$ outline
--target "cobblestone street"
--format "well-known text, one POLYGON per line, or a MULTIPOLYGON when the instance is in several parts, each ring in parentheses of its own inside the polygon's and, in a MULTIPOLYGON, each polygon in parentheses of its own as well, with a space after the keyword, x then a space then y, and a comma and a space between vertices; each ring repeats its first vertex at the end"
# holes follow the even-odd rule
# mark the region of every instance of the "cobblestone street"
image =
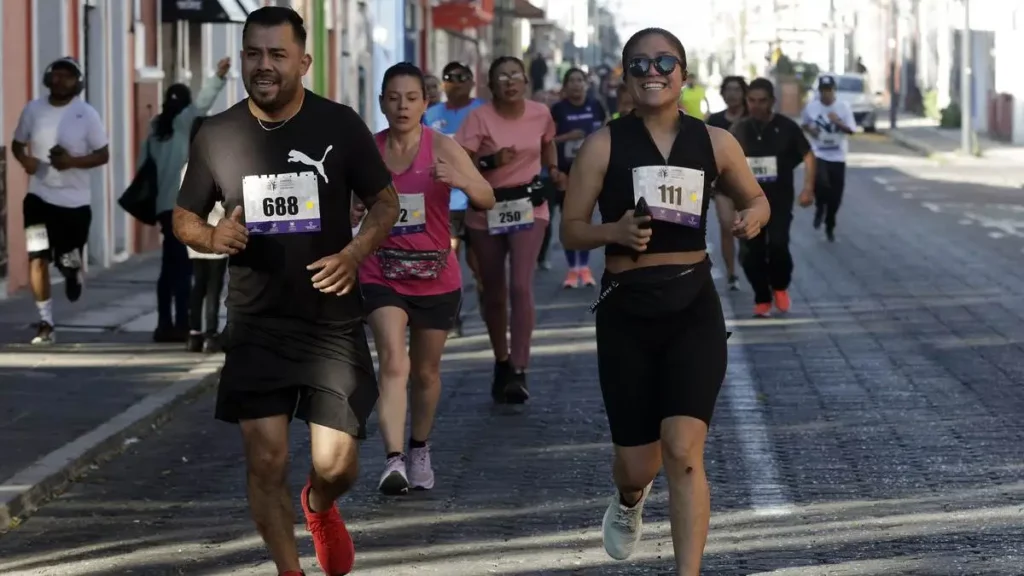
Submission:
MULTIPOLYGON (((1024 206, 1021 192, 939 177, 939 164, 873 138, 856 140, 835 244, 811 227, 812 211, 797 211, 792 230, 795 271, 792 313, 771 320, 753 319, 750 288, 722 293, 731 330, 729 370, 712 425, 706 456, 714 510, 703 574, 714 576, 1021 575, 1024 571, 1024 271, 1021 264, 1024 235, 990 235, 993 228, 961 222, 987 205, 1024 206), (926 204, 939 202, 974 206, 934 210, 926 204)), ((436 486, 434 491, 390 499, 375 492, 384 457, 375 417, 363 451, 359 486, 339 503, 358 546, 355 574, 368 576, 647 575, 674 573, 664 478, 659 477, 647 508, 644 541, 630 562, 614 562, 601 548, 600 519, 611 493, 609 437, 597 380, 590 289, 562 291, 563 258, 553 246, 553 270, 537 274, 538 323, 529 375, 533 398, 525 407, 493 407, 488 390, 493 361, 474 297, 466 299, 467 336, 449 341, 443 367, 444 390, 432 441, 436 486)), ((256 576, 274 573, 246 511, 241 441, 236 429, 212 419, 213 394, 208 392, 178 410, 167 424, 99 466, 0 539, 0 575, 19 576, 230 574, 256 576)), ((296 496, 309 466, 308 433, 294 425, 292 481, 296 496)), ((297 525, 306 573, 319 574, 307 532, 297 525)), ((1003 218, 1012 220, 1012 209, 998 209, 1003 218)), ((717 230, 709 230, 708 240, 717 245, 717 230)))

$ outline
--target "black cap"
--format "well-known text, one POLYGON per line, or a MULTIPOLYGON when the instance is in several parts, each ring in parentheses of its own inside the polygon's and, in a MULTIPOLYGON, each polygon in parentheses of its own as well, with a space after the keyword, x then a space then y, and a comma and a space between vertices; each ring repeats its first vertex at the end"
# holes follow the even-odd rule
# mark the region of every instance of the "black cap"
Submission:
POLYGON ((468 65, 458 61, 453 61, 444 66, 442 73, 442 77, 452 73, 463 71, 472 75, 473 73, 468 65))
POLYGON ((78 63, 76 59, 70 56, 66 56, 52 62, 48 67, 47 72, 60 68, 71 71, 79 77, 83 77, 83 71, 80 64, 78 63))
POLYGON ((818 86, 818 90, 832 89, 836 89, 836 82, 833 76, 823 76, 819 79, 818 86))

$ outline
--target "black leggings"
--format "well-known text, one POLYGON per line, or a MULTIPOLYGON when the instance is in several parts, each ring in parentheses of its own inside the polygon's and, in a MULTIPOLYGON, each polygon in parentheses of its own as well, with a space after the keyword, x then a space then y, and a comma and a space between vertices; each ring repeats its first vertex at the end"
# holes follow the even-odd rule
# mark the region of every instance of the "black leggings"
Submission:
POLYGON ((845 162, 838 162, 823 160, 819 158, 816 161, 815 193, 816 205, 816 214, 824 219, 826 230, 831 231, 835 229, 836 223, 836 216, 842 201, 845 185, 845 178, 846 166, 845 162))
POLYGON ((192 275, 192 266, 185 246, 173 234, 172 211, 165 211, 158 215, 163 237, 162 246, 162 258, 160 272, 157 284, 158 316, 158 327, 164 329, 175 328, 183 330, 188 324, 188 314, 192 275), (172 302, 174 312, 172 317, 172 302))
POLYGON ((727 367, 727 336, 721 304, 710 273, 710 262, 706 260, 694 266, 661 266, 637 269, 619 274, 606 272, 602 279, 602 299, 597 306, 596 329, 599 377, 613 442, 619 446, 640 446, 659 440, 661 421, 671 416, 688 416, 710 423, 727 367))
POLYGON ((206 259, 198 258, 192 260, 194 275, 194 280, 191 290, 189 309, 189 330, 196 333, 203 333, 203 313, 205 307, 206 334, 212 335, 218 333, 220 303, 224 285, 225 274, 228 262, 226 258, 216 259, 206 259))

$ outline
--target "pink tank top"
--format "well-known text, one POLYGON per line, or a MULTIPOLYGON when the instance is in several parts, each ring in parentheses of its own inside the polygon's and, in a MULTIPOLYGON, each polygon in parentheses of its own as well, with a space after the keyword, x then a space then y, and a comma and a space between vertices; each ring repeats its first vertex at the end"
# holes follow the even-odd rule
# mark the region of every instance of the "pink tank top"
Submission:
MULTIPOLYGON (((456 255, 450 251, 450 226, 449 219, 450 187, 434 179, 432 172, 434 161, 433 146, 434 130, 424 126, 418 151, 410 167, 400 174, 392 172, 393 182, 402 203, 399 220, 393 229, 390 237, 382 243, 377 252, 368 256, 359 269, 360 284, 375 284, 388 286, 400 294, 410 296, 425 296, 449 293, 461 289, 462 283, 460 266, 456 255), (429 263, 410 261, 404 251, 420 253, 441 253, 436 277, 427 278, 423 271, 431 268, 429 263), (414 269, 414 274, 401 274, 395 270, 414 269)), ((378 148, 383 156, 386 147, 388 128, 375 135, 378 148)))

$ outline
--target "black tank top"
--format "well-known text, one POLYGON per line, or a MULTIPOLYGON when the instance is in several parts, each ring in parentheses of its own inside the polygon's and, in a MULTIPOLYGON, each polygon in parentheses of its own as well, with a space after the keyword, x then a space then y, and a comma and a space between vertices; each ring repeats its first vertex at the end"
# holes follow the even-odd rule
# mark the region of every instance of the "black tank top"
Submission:
MULTIPOLYGON (((598 201, 603 223, 618 221, 626 211, 635 209, 634 176, 647 179, 655 186, 648 189, 648 202, 656 215, 660 212, 668 218, 675 217, 679 223, 656 218, 652 220, 652 236, 645 253, 667 253, 706 250, 705 236, 707 215, 713 182, 718 178, 713 146, 705 123, 680 111, 680 129, 666 162, 640 118, 634 112, 608 123, 611 139, 611 148, 608 166, 598 201), (689 186, 675 186, 671 184, 673 173, 680 175, 689 186), (703 184, 698 186, 695 170, 703 173, 703 184), (664 207, 682 207, 682 211, 664 211, 664 207), (652 202, 651 190, 660 190, 652 202), (693 195, 698 193, 702 196, 694 204, 693 195), (664 180, 670 184, 657 185, 658 180, 664 180), (689 196, 683 198, 684 187, 689 196)), ((633 255, 632 249, 616 244, 610 244, 605 247, 606 255, 633 255)))

